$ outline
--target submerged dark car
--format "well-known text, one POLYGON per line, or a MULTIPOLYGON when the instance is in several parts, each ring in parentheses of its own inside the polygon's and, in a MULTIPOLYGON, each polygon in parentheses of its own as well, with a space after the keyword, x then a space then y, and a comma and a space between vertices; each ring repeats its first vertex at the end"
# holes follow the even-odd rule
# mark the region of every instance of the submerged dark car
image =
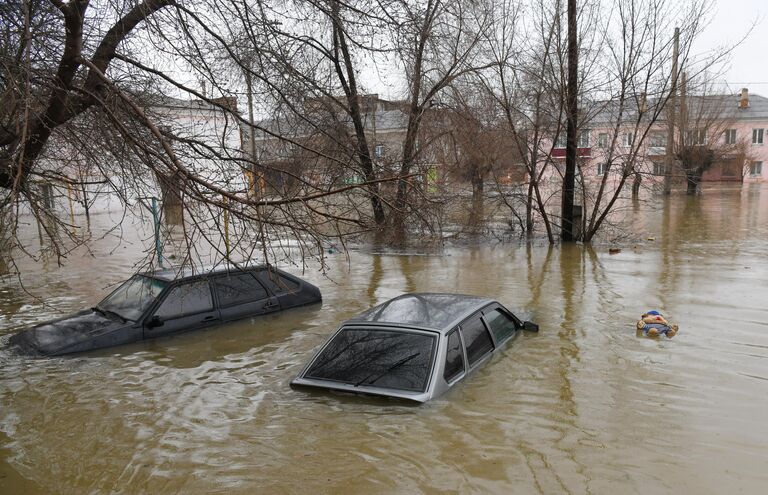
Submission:
POLYGON ((439 396, 486 362, 495 351, 501 348, 522 330, 538 331, 538 326, 530 321, 523 322, 498 302, 482 297, 452 294, 412 293, 397 297, 371 309, 345 322, 328 340, 291 384, 295 386, 317 387, 347 392, 386 396, 422 402, 439 396))
POLYGON ((129 279, 93 308, 23 330, 11 337, 9 344, 17 346, 22 352, 40 355, 58 355, 98 349, 210 326, 221 323, 321 302, 321 292, 316 286, 267 264, 242 269, 226 266, 193 274, 189 271, 167 270, 138 274, 129 279))

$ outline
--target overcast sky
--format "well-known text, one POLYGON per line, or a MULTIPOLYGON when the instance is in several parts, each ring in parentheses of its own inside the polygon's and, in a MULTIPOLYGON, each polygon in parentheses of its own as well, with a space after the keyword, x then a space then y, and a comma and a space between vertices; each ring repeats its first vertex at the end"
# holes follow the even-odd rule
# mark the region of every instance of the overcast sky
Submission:
MULTIPOLYGON (((722 76, 717 78, 717 85, 711 90, 721 93, 736 93, 743 87, 747 87, 751 93, 756 93, 768 97, 768 0, 713 0, 713 9, 709 14, 709 21, 694 46, 693 57, 700 60, 708 53, 738 43, 747 36, 732 52, 729 61, 725 64, 722 76)), ((404 98, 403 89, 389 76, 367 60, 363 65, 364 69, 361 75, 361 79, 370 91, 377 92, 383 97, 395 99, 404 98)))
MULTIPOLYGON (((756 24, 746 40, 734 50, 724 77, 734 92, 743 87, 749 88, 750 92, 768 96, 768 0, 716 0, 709 24, 695 46, 695 51, 706 51, 725 45, 731 45, 739 41, 748 31, 752 23, 756 24)), ((721 86, 723 92, 727 92, 729 87, 721 86)))

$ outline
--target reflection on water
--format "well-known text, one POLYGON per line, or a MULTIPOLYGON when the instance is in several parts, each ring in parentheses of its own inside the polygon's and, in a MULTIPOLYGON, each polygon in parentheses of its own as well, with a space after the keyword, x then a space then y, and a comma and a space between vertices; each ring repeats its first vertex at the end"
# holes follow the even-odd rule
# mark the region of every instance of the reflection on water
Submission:
MULTIPOLYGON (((429 493, 448 492, 511 493, 761 493, 768 482, 768 430, 764 418, 768 403, 768 269, 765 247, 768 236, 768 187, 707 189, 702 196, 662 198, 658 209, 637 208, 636 241, 610 256, 606 247, 507 245, 447 250, 435 256, 372 255, 359 250, 331 259, 330 279, 311 271, 304 275, 323 289, 324 304, 188 334, 66 358, 31 360, 0 350, 0 493, 429 493), (447 291, 492 296, 542 325, 540 334, 523 334, 464 383, 439 399, 416 408, 391 401, 294 390, 287 385, 339 321, 406 291, 447 291), (682 328, 673 340, 636 338, 633 322, 648 309, 661 309, 682 328)), ((35 300, 12 278, 0 283, 0 342, 19 327, 96 303, 109 287, 130 275, 141 241, 119 245, 97 244, 92 255, 72 256, 66 267, 33 267, 24 287, 42 300, 35 300)))

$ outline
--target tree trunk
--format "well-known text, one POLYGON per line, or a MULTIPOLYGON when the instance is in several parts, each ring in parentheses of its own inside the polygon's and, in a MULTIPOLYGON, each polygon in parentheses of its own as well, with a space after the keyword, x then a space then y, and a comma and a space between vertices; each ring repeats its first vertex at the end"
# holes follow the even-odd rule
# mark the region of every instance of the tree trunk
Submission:
POLYGON ((562 193, 561 224, 561 239, 565 242, 571 242, 575 240, 573 233, 573 216, 576 162, 577 158, 577 128, 578 106, 577 98, 578 90, 578 61, 576 0, 568 0, 568 69, 567 100, 567 128, 566 167, 562 193))
POLYGON ((476 232, 483 221, 484 201, 484 186, 482 174, 479 172, 478 167, 475 166, 472 175, 472 204, 469 219, 469 226, 472 231, 476 232))
POLYGON ((641 185, 642 179, 640 173, 636 172, 634 174, 634 180, 632 188, 632 196, 638 196, 641 185))
POLYGON ((364 175, 365 181, 371 183, 366 187, 369 193, 372 210, 376 226, 382 228, 386 219, 383 205, 379 193, 379 185, 374 182, 377 177, 368 142, 363 119, 353 60, 347 42, 347 36, 340 14, 340 5, 339 1, 333 1, 331 17, 333 22, 334 47, 336 51, 335 68, 340 81, 344 89, 349 107, 350 116, 353 122, 357 144, 357 152, 364 175), (338 51, 343 56, 341 61, 338 57, 338 51), (343 61, 344 71, 341 65, 343 61))
POLYGON ((158 174, 158 182, 160 186, 161 198, 161 202, 163 213, 163 218, 166 225, 181 225, 183 221, 183 209, 182 190, 181 186, 177 181, 179 177, 171 176, 167 176, 158 174))
POLYGON ((686 191, 688 195, 693 195, 697 194, 699 184, 701 180, 702 173, 697 172, 693 172, 693 173, 686 175, 687 181, 687 191, 686 191))
POLYGON ((533 236, 534 221, 533 223, 533 210, 534 178, 530 178, 526 200, 526 222, 525 229, 527 238, 533 236))

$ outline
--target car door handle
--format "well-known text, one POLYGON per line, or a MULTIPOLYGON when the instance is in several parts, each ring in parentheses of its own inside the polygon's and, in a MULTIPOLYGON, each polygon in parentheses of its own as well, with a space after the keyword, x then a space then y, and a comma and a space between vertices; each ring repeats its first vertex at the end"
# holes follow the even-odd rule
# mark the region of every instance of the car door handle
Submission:
POLYGON ((269 302, 265 303, 264 308, 269 309, 278 306, 277 302, 273 301, 267 301, 269 302))
POLYGON ((206 316, 203 320, 204 322, 207 321, 211 321, 215 319, 215 316, 211 315, 210 316, 206 316))

